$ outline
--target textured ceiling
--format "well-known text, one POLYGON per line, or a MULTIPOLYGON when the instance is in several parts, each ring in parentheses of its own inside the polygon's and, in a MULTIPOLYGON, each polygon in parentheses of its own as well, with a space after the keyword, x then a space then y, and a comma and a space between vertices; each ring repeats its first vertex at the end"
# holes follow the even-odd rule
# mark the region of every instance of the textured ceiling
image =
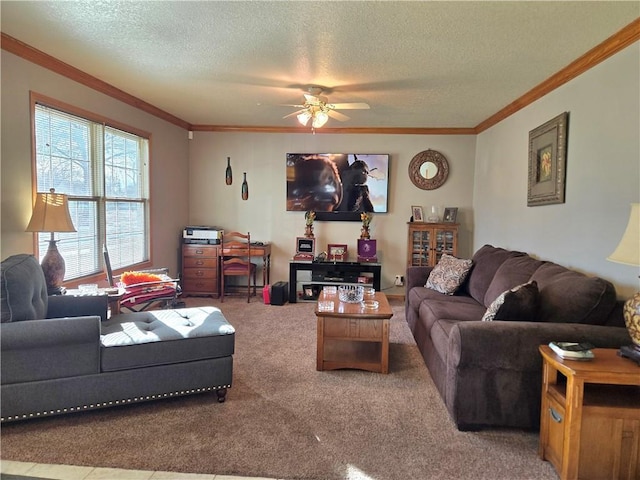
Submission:
POLYGON ((295 109, 280 104, 301 103, 303 87, 311 84, 329 87, 329 102, 367 102, 372 109, 342 111, 352 118, 344 123, 331 119, 327 127, 474 127, 639 17, 639 1, 496 2, 368 2, 317 1, 309 2, 135 1, 1 1, 1 31, 192 124, 287 127, 296 126, 295 117, 281 118, 295 109))

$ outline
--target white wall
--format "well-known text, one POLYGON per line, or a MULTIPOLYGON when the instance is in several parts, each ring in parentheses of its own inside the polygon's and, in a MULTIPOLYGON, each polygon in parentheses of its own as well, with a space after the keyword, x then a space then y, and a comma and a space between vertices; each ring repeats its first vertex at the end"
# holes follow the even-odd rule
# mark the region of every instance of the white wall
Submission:
MULTIPOLYGON (((288 280, 288 264, 295 251, 295 237, 304 235, 304 212, 287 212, 285 203, 286 193, 285 161, 287 152, 362 153, 390 154, 389 213, 374 215, 370 236, 378 241, 379 260, 382 264, 382 289, 393 286, 394 276, 406 271, 407 227, 412 205, 421 205, 425 210, 432 204, 443 207, 459 207, 458 220, 461 224, 459 256, 468 256, 473 253, 471 242, 472 215, 473 166, 475 150, 475 136, 369 135, 351 134, 264 134, 195 132, 190 145, 190 223, 195 224, 216 225, 228 230, 250 231, 252 239, 272 242, 272 281, 288 280), (438 150, 448 159, 450 170, 447 182, 439 189, 428 191, 419 189, 411 183, 408 173, 409 163, 416 154, 427 149, 438 150), (234 179, 232 186, 225 185, 224 176, 227 157, 231 157, 234 179), (249 188, 249 201, 241 201, 242 172, 247 172, 249 188)), ((356 244, 360 234, 360 222, 315 222, 316 252, 326 250, 327 243, 346 243, 351 256, 355 261, 356 244)))
POLYGON ((168 266, 173 274, 177 274, 179 237, 188 217, 188 138, 185 130, 143 112, 2 50, 1 57, 2 100, 1 147, 1 230, 0 257, 4 259, 11 255, 21 253, 34 253, 33 234, 24 231, 30 218, 32 209, 32 176, 29 90, 33 91, 91 112, 152 133, 150 174, 152 210, 151 215, 152 233, 152 258, 155 266, 168 266))
POLYGON ((474 202, 475 213, 473 242, 476 249, 486 243, 528 252, 544 260, 550 260, 581 271, 608 279, 614 283, 621 298, 627 298, 639 289, 637 268, 609 262, 605 259, 616 247, 625 229, 629 215, 629 203, 640 201, 640 45, 638 42, 481 134, 477 138, 474 202), (527 207, 528 136, 530 131, 564 111, 569 111, 566 187, 566 204, 527 207))

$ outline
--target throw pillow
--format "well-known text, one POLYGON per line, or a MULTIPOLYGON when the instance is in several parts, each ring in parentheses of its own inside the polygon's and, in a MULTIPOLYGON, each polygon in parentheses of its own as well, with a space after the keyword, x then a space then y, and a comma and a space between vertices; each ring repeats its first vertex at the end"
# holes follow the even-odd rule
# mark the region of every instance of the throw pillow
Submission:
POLYGON ((451 295, 457 290, 464 281, 470 270, 473 264, 472 260, 466 259, 459 259, 453 256, 447 254, 443 254, 436 266, 432 270, 427 280, 425 287, 429 288, 444 294, 451 295))
POLYGON ((540 302, 539 292, 536 281, 532 281, 515 287, 500 294, 487 309, 481 321, 505 320, 522 321, 536 321, 540 302))

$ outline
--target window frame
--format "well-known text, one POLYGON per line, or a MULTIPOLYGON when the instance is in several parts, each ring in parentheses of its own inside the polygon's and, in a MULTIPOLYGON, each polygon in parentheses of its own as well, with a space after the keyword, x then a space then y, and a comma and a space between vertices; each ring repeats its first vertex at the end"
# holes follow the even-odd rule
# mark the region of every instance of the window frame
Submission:
MULTIPOLYGON (((128 270, 136 270, 149 268, 153 263, 152 219, 152 197, 151 178, 152 134, 146 131, 103 116, 30 90, 31 155, 32 177, 32 206, 38 192, 37 177, 36 124, 36 104, 57 110, 70 115, 76 116, 91 122, 100 123, 107 127, 147 139, 148 157, 147 176, 145 188, 147 192, 147 212, 145 226, 145 234, 147 238, 148 259, 134 264, 124 266, 114 270, 112 274, 116 275, 128 270)), ((64 284, 72 287, 84 282, 91 281, 101 282, 105 280, 104 260, 101 246, 98 247, 97 258, 99 271, 70 279, 65 279, 64 284)), ((115 198, 108 197, 104 191, 102 196, 94 196, 98 204, 98 215, 104 215, 107 202, 115 198)), ((40 253, 38 232, 33 232, 33 254, 39 259, 40 253)), ((80 200, 91 197, 76 197, 69 195, 69 199, 80 200)), ((107 232, 98 232, 99 237, 105 237, 107 232)))

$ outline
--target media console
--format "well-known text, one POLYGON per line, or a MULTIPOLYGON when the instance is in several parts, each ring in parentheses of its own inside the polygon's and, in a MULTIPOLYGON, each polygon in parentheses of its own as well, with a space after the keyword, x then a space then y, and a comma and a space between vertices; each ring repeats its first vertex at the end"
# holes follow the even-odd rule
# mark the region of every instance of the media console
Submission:
POLYGON ((372 286, 377 291, 381 290, 381 264, 377 263, 342 262, 301 262, 291 261, 289 276, 289 303, 296 303, 298 299, 298 292, 301 292, 300 300, 314 300, 324 285, 351 284, 364 284, 372 286), (309 272, 305 278, 299 278, 299 272, 309 272), (306 287, 312 292, 305 292, 306 287))

